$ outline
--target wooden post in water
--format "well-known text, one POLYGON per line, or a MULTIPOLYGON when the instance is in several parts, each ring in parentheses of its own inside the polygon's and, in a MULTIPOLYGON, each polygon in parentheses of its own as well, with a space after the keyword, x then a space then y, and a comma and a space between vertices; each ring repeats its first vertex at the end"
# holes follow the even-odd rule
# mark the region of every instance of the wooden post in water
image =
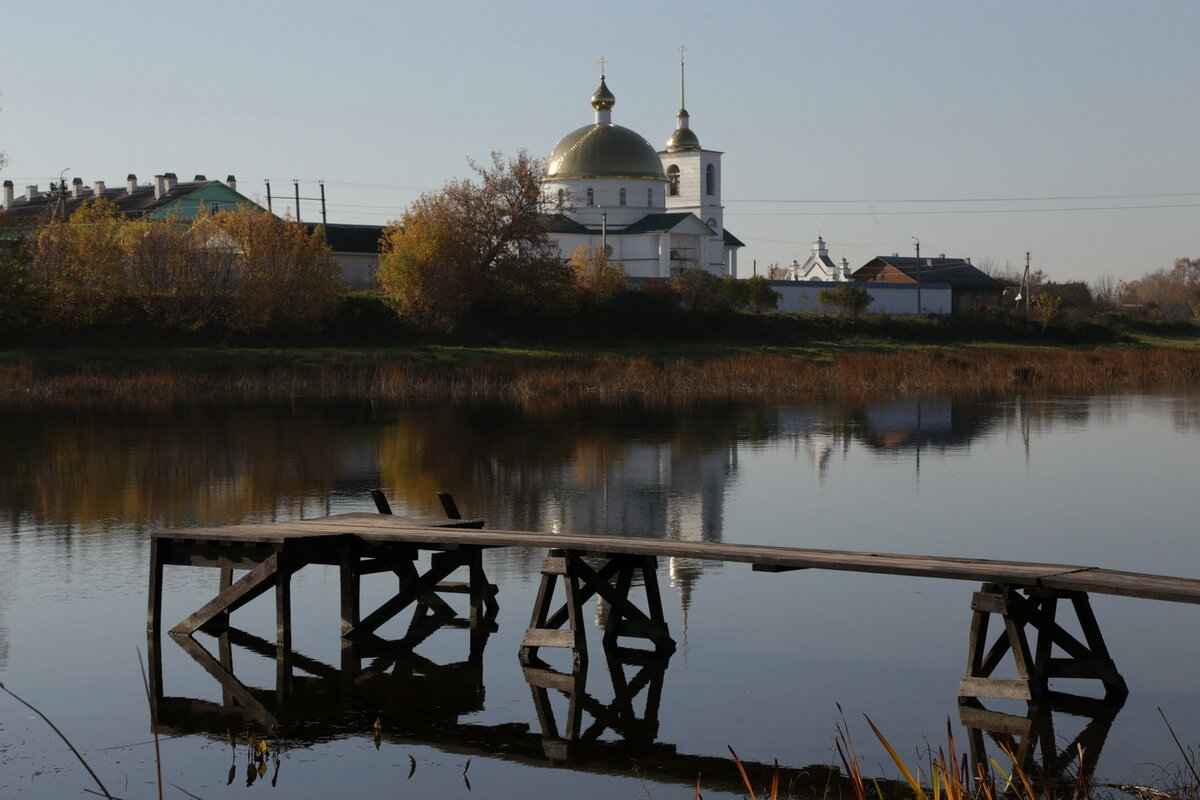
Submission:
POLYGON ((1109 654, 1085 592, 1034 587, 1018 587, 995 583, 985 583, 973 597, 967 670, 959 685, 959 700, 983 697, 1026 700, 1032 708, 1046 708, 1058 700, 1074 696, 1050 691, 1049 682, 1051 678, 1094 679, 1103 682, 1106 702, 1121 702, 1128 695, 1128 689, 1109 654), (1083 643, 1063 628, 1056 620, 1060 599, 1069 599, 1084 636, 1083 643), (1005 679, 990 677, 1010 653, 1019 678, 1005 679), (992 615, 1002 618, 1004 629, 989 646, 987 640, 989 621, 992 615), (1037 634, 1035 649, 1030 648, 1027 630, 1037 634), (1065 655, 1054 657, 1055 647, 1065 655))

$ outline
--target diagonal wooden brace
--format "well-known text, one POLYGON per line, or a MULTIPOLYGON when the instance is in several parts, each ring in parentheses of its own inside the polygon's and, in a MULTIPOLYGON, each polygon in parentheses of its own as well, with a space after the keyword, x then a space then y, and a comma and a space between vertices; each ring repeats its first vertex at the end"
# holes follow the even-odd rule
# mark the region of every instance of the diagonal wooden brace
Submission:
POLYGON ((239 579, 223 589, 210 601, 172 628, 170 633, 180 635, 189 635, 221 616, 231 613, 274 587, 279 577, 279 553, 273 553, 239 579))

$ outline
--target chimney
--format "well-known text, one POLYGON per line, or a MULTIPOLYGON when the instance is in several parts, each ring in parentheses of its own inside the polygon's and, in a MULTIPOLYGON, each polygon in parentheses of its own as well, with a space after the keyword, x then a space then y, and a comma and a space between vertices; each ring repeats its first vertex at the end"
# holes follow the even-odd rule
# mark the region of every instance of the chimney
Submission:
POLYGON ((193 180, 196 182, 206 182, 207 180, 206 176, 202 174, 196 174, 193 180))
POLYGON ((154 176, 154 199, 160 199, 165 193, 165 176, 160 174, 154 176))
POLYGON ((971 265, 971 257, 969 257, 965 258, 965 260, 968 265, 971 265))
POLYGON ((33 185, 27 185, 25 188, 25 199, 28 201, 32 200, 37 194, 37 184, 33 185))
POLYGON ((236 184, 236 180, 235 176, 231 174, 227 176, 226 180, 226 184, 232 191, 237 191, 236 184))
POLYGON ((10 180, 5 180, 3 183, 3 208, 6 209, 10 206, 14 198, 14 183, 10 180))
POLYGON ((94 198, 100 198, 103 194, 105 190, 106 186, 104 181, 95 181, 93 187, 93 194, 94 198))
POLYGON ((168 192, 174 189, 178 182, 176 174, 172 172, 169 172, 164 174, 165 191, 168 192))
POLYGON ((131 173, 127 175, 127 183, 126 190, 127 194, 133 194, 137 187, 137 176, 131 173))
POLYGON ((945 259, 946 257, 944 253, 940 253, 938 256, 939 259, 945 259))
POLYGON ((81 178, 77 177, 73 179, 71 190, 71 198, 77 198, 81 196, 83 189, 83 182, 81 178))

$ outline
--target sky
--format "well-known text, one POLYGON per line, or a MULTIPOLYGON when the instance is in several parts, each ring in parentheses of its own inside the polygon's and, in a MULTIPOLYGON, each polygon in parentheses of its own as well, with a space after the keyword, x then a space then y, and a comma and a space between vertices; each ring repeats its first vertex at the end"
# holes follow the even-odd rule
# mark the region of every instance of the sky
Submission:
MULTIPOLYGON (((1142 0, 738 2, 440 2, 175 2, 43 0, 0 7, 0 148, 9 158, 0 175, 22 188, 64 177, 120 185, 130 172, 146 183, 156 174, 237 176, 239 190, 264 204, 269 179, 276 212, 294 212, 294 179, 303 198, 316 197, 324 180, 329 222, 383 224, 398 217, 420 194, 470 174, 469 162, 524 150, 544 159, 561 136, 590 121, 601 55, 616 102, 612 119, 663 148, 679 104, 679 46, 687 47, 687 109, 703 147, 723 152, 724 225, 747 244, 738 257, 741 276, 806 258, 819 232, 833 257, 857 266, 891 253, 970 257, 974 263, 1023 268, 1026 255, 1053 280, 1133 279, 1185 257, 1200 257, 1200 2, 1142 0)), ((318 203, 303 199, 300 218, 318 219, 318 203)))

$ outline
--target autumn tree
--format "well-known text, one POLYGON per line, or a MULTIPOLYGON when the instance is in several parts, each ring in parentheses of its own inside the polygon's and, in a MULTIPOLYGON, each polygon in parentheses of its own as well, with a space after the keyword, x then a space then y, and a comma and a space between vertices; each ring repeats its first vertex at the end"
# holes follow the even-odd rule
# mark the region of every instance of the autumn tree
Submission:
POLYGON ((454 329, 471 311, 487 306, 517 310, 546 307, 563 301, 571 284, 571 272, 563 264, 540 216, 542 163, 521 150, 512 160, 493 152, 490 166, 470 162, 477 178, 450 182, 441 191, 424 195, 384 232, 378 279, 392 306, 418 325, 441 330, 454 329))
POLYGON ((621 262, 611 262, 606 252, 599 248, 593 249, 581 244, 573 253, 568 263, 572 273, 577 292, 585 298, 601 302, 610 300, 627 287, 628 277, 621 262))
POLYGON ((121 239, 121 225, 115 205, 102 199, 82 206, 68 220, 56 219, 45 222, 38 227, 27 244, 28 256, 27 270, 31 283, 40 290, 45 300, 45 316, 52 322, 71 325, 96 323, 110 316, 126 295, 127 279, 121 239))
POLYGON ((1170 270, 1162 269, 1130 282, 1124 286, 1121 297, 1123 303, 1136 304, 1148 309, 1156 309, 1168 317, 1179 318, 1194 318, 1200 316, 1200 259, 1178 258, 1170 270))
POLYGON ((275 326, 313 328, 332 311, 341 285, 339 269, 323 239, 323 232, 319 227, 311 231, 301 224, 278 218, 267 212, 245 205, 232 210, 219 212, 211 216, 213 228, 202 243, 216 269, 223 269, 227 255, 235 254, 232 265, 233 307, 228 323, 234 329, 245 331, 260 330, 275 326))
POLYGON ((1050 291, 1043 291, 1033 296, 1030 306, 1031 314, 1036 321, 1040 323, 1044 333, 1060 314, 1063 306, 1063 297, 1050 291))
POLYGON ((165 327, 195 330, 211 323, 223 322, 230 308, 238 251, 232 239, 221 230, 211 218, 204 217, 190 225, 177 221, 166 222, 146 220, 129 221, 123 226, 122 237, 130 295, 150 321, 165 327))

